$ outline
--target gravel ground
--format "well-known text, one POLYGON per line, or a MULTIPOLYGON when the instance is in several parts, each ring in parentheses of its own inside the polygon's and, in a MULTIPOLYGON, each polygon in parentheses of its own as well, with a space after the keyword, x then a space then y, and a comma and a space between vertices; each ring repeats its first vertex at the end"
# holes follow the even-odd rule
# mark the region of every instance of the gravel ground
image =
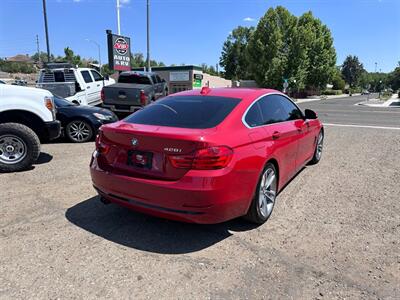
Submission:
POLYGON ((0 174, 0 254, 0 299, 34 299, 76 298, 85 299, 109 298, 218 299, 341 299, 345 298, 378 299, 400 299, 400 293, 400 161, 397 156, 400 148, 399 132, 390 130, 327 127, 324 157, 319 165, 305 168, 280 194, 273 215, 267 223, 256 228, 239 219, 222 224, 202 226, 162 220, 132 212, 114 205, 105 206, 99 203, 91 186, 88 165, 93 145, 52 144, 44 145, 40 163, 29 171, 11 174, 0 174))

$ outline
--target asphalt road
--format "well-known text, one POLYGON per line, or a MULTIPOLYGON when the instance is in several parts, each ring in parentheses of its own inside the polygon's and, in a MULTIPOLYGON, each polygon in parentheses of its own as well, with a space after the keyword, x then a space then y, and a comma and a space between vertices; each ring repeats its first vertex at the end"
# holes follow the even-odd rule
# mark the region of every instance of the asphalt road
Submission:
POLYGON ((377 107, 371 107, 356 105, 357 104, 378 95, 362 95, 360 96, 346 97, 327 100, 308 102, 299 104, 301 108, 309 108, 316 111, 319 117, 323 122, 337 124, 350 124, 385 127, 400 127, 400 107, 383 108, 377 107))
MULTIPOLYGON (((400 200, 400 160, 395 158, 400 148, 399 130, 388 129, 327 126, 324 154, 319 165, 304 168, 279 195, 273 215, 265 225, 254 227, 239 219, 217 225, 200 226, 153 218, 113 205, 104 206, 99 201, 91 185, 88 166, 94 144, 45 144, 39 161, 31 171, 0 175, 0 299, 264 299, 400 299, 400 200)), ((304 103, 300 106, 312 108, 319 112, 323 120, 338 124, 362 122, 368 125, 398 125, 398 120, 388 118, 392 113, 373 114, 350 104, 357 98, 304 103)))

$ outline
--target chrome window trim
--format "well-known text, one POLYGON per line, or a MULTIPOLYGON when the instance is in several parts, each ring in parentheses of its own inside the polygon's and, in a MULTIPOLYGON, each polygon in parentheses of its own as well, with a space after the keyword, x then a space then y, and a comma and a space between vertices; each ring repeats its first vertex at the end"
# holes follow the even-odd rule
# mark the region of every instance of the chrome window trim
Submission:
POLYGON ((271 124, 266 124, 252 127, 248 125, 246 121, 245 120, 246 117, 248 112, 253 106, 257 102, 263 98, 266 97, 273 95, 279 95, 284 97, 287 99, 300 111, 303 118, 304 120, 304 115, 302 111, 299 107, 291 98, 286 95, 282 93, 276 92, 271 92, 262 95, 255 99, 242 115, 242 122, 245 126, 246 127, 250 129, 258 128, 266 126, 268 126, 281 123, 292 122, 296 120, 294 120, 286 121, 273 123, 271 124))

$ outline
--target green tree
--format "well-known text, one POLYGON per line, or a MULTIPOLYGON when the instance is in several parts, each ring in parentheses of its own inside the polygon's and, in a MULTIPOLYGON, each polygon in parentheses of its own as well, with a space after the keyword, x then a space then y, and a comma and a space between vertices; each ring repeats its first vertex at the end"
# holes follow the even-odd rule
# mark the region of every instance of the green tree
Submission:
POLYGON ((363 65, 359 60, 357 56, 348 55, 345 60, 342 66, 341 72, 345 82, 349 84, 351 88, 355 87, 359 84, 359 80, 361 76, 365 71, 363 65))
POLYGON ((334 91, 335 90, 344 90, 345 88, 345 82, 343 78, 342 77, 341 73, 339 69, 335 68, 335 71, 334 71, 331 83, 332 83, 334 91))
POLYGON ((333 43, 333 39, 330 31, 328 27, 322 23, 319 19, 314 17, 311 12, 307 12, 299 18, 297 27, 304 46, 307 52, 306 59, 302 57, 301 62, 306 69, 305 76, 305 84, 308 89, 316 89, 318 90, 325 89, 326 85, 330 82, 333 77, 335 71, 336 57, 336 52, 333 43))
POLYGON ((398 67, 394 68, 396 69, 388 75, 388 82, 392 89, 395 90, 399 90, 400 88, 400 61, 398 64, 398 67))
POLYGON ((66 47, 65 49, 64 47, 64 52, 65 56, 64 56, 63 60, 73 65, 73 66, 77 66, 81 67, 83 64, 80 56, 79 55, 75 55, 73 50, 68 47, 66 47))
POLYGON ((289 11, 279 5, 276 9, 270 8, 261 19, 256 28, 249 42, 248 49, 248 63, 251 74, 260 86, 266 86, 281 89, 284 77, 290 77, 288 65, 290 50, 291 37, 293 36, 293 30, 296 24, 296 17, 291 15, 289 11))
POLYGON ((220 60, 220 64, 225 70, 225 78, 238 80, 241 79, 248 79, 249 77, 247 58, 246 52, 248 43, 254 30, 253 26, 252 28, 244 27, 240 26, 235 28, 224 43, 220 60))

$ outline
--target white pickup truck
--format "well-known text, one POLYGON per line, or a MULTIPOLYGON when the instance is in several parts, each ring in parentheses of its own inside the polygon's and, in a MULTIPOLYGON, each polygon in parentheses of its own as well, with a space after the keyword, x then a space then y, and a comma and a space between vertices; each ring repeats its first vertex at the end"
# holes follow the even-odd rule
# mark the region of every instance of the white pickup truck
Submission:
POLYGON ((33 88, 2 84, 0 84, 0 172, 11 172, 23 170, 29 167, 38 159, 40 152, 40 139, 45 140, 51 140, 57 138, 60 134, 61 127, 60 122, 55 119, 56 113, 53 96, 49 91, 33 88))
POLYGON ((46 68, 40 70, 36 87, 48 90, 58 97, 64 98, 70 102, 82 105, 89 105, 93 106, 101 104, 101 91, 104 86, 110 85, 115 83, 114 79, 102 76, 97 70, 89 68, 76 68, 67 63, 51 63, 46 65, 46 68))

